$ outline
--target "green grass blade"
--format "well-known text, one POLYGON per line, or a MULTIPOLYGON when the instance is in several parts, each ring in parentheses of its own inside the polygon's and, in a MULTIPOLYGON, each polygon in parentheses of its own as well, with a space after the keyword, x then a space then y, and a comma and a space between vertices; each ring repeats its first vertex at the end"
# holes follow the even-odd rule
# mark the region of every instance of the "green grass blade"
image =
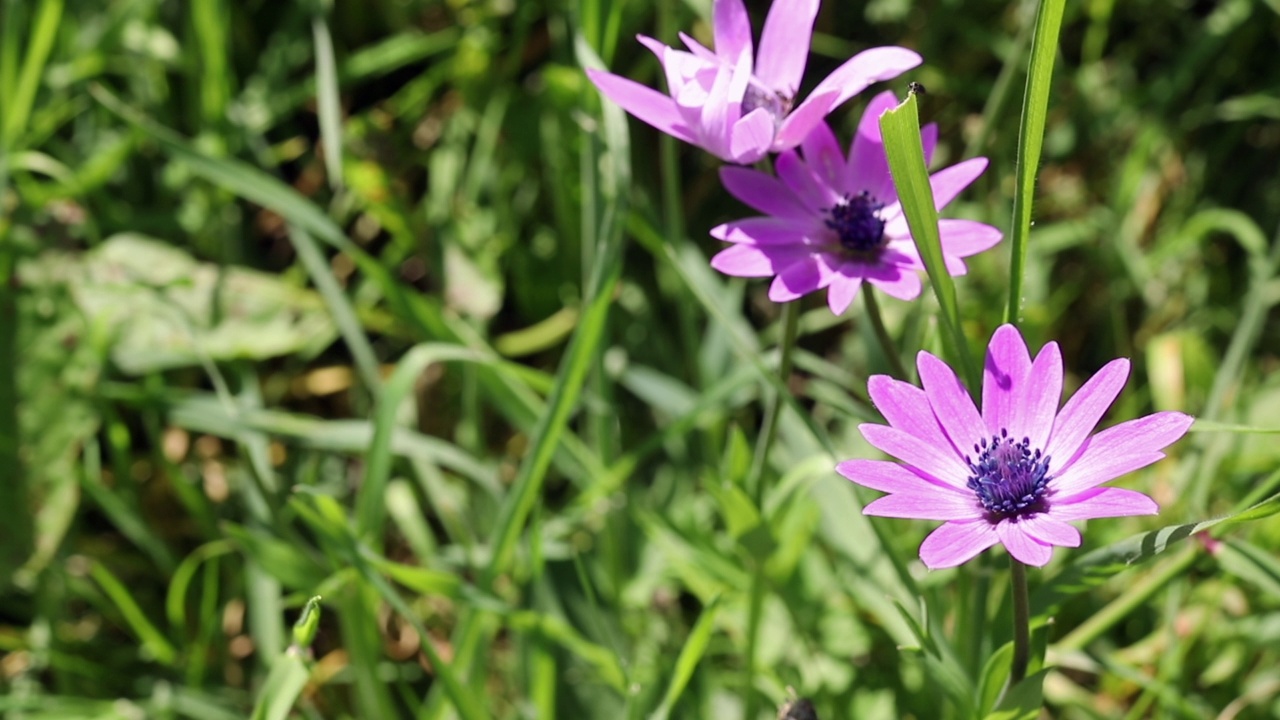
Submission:
POLYGON ((667 720, 692 676, 698 664, 705 653, 711 638, 719 608, 719 597, 717 596, 702 611, 679 654, 676 661, 672 676, 660 705, 651 716, 651 720, 667 720))
POLYGON ((13 95, 4 99, 3 144, 5 148, 12 149, 25 129, 32 110, 41 79, 56 37, 64 5, 63 0, 43 0, 40 5, 28 41, 27 50, 13 95))
POLYGON ((1011 259, 1008 300, 1005 321, 1016 324, 1020 316, 1027 248, 1031 226, 1032 204, 1043 143, 1050 89, 1065 0, 1041 0, 1037 13, 1035 30, 1032 38, 1031 53, 1020 127, 1012 226, 1010 234, 1011 244, 1011 259))
POLYGON ((127 625, 140 640, 142 648, 159 662, 166 665, 174 663, 177 658, 177 652, 173 646, 148 618, 128 589, 105 565, 96 561, 90 561, 89 574, 113 603, 127 625))
POLYGON ((343 185, 343 161, 342 120, 339 99, 339 88, 332 36, 324 16, 317 14, 312 20, 312 31, 315 49, 317 110, 326 171, 330 187, 336 189, 343 185))
POLYGON ((924 262, 929 279, 941 309, 944 346, 952 362, 957 364, 971 391, 977 391, 979 379, 963 333, 954 281, 946 268, 942 252, 937 213, 921 141, 916 95, 911 92, 901 105, 884 113, 879 121, 891 173, 913 238, 924 262))

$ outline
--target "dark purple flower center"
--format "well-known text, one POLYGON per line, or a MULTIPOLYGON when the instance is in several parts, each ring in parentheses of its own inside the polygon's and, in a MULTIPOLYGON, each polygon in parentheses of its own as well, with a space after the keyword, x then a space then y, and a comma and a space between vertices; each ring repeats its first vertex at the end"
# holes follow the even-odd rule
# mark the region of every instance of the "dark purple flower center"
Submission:
POLYGON ((834 206, 827 210, 825 225, 837 234, 840 245, 846 250, 859 255, 869 255, 877 253, 884 246, 884 233, 885 221, 880 218, 878 212, 885 206, 868 192, 864 190, 856 195, 847 195, 834 206))
POLYGON ((1007 430, 1002 429, 1000 434, 973 446, 978 459, 965 458, 971 473, 966 486, 974 491, 985 510, 994 519, 1014 518, 1046 511, 1048 507, 1045 496, 1050 458, 1038 449, 1031 451, 1029 437, 1017 442, 1009 438, 1007 430))
POLYGON ((757 85, 756 82, 751 82, 746 88, 741 106, 741 114, 744 116, 758 108, 763 108, 774 118, 775 129, 792 109, 793 99, 769 88, 757 85))

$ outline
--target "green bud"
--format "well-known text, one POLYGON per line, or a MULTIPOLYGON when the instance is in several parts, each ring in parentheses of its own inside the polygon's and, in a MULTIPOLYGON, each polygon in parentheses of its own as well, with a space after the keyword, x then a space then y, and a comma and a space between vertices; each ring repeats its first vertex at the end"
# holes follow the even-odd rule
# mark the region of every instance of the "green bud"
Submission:
POLYGON ((320 606, 321 596, 314 596, 308 600, 293 628, 293 646, 300 650, 309 648, 314 639, 320 618, 320 606))

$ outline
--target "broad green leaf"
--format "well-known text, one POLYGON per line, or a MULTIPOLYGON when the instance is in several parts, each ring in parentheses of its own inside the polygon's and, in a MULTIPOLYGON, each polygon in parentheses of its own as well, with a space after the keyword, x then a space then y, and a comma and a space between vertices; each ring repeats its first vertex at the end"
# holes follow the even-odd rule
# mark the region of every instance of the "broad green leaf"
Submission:
POLYGON ((985 720, 1035 720, 1040 717, 1043 707, 1043 682, 1050 670, 1044 669, 1029 676, 1009 691, 1001 700, 996 710, 985 716, 985 720))

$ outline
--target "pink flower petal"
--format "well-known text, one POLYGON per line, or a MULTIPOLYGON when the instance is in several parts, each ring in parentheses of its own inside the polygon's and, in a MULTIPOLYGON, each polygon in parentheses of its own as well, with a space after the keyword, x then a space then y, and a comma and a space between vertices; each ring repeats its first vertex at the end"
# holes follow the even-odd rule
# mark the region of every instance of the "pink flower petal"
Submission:
POLYGON ((696 144, 697 140, 694 135, 684 123, 677 107, 671 98, 638 83, 610 73, 590 69, 585 72, 603 95, 640 120, 659 130, 684 141, 696 144))
MULTIPOLYGON (((712 64, 718 65, 723 64, 722 59, 691 36, 682 31, 677 34, 681 40, 689 50, 691 54, 701 61, 712 64)), ((731 65, 735 63, 728 63, 731 65)))
POLYGON ((788 97, 793 97, 797 91, 806 65, 810 47, 813 26, 819 7, 819 0, 794 0, 790 2, 773 2, 764 24, 754 73, 764 84, 788 97))
POLYGON ((825 185, 804 160, 794 151, 785 151, 778 156, 775 163, 775 169, 779 178, 810 211, 812 216, 821 216, 841 199, 833 188, 825 185))
POLYGON ((1183 436, 1194 420, 1191 416, 1176 412, 1160 412, 1113 426, 1090 438, 1084 443, 1083 450, 1071 464, 1056 474, 1050 485, 1058 494, 1069 495, 1081 492, 1160 460, 1165 456, 1159 451, 1183 436))
POLYGON ((729 152, 731 161, 740 164, 754 163, 767 155, 772 143, 775 130, 774 117, 765 108, 757 108, 733 124, 730 131, 729 152))
MULTIPOLYGON (((897 380, 887 375, 874 375, 868 379, 868 392, 874 404, 891 426, 920 440, 940 451, 950 450, 950 445, 938 420, 930 405, 925 391, 909 383, 897 380)), ((960 463, 958 454, 952 453, 956 463, 960 463)), ((946 481, 954 484, 954 478, 942 477, 946 481)))
POLYGON ((828 302, 831 312, 837 316, 841 315, 846 311, 862 285, 862 279, 842 267, 828 286, 828 302))
POLYGON ((1041 543, 1031 536, 1021 522, 1013 522, 1005 520, 998 523, 995 528, 1000 541, 1014 558, 1025 564, 1038 567, 1042 567, 1048 563, 1052 555, 1052 547, 1041 543))
POLYGON ((897 458, 933 478, 962 489, 967 479, 967 469, 946 443, 943 448, 894 427, 867 424, 861 424, 859 429, 868 442, 873 446, 889 455, 897 458))
POLYGON ((954 567, 966 562, 997 543, 999 539, 994 526, 985 520, 974 520, 965 522, 953 521, 945 523, 927 536, 920 547, 920 558, 929 569, 936 569, 954 567))
POLYGON ((838 91, 831 91, 810 93, 806 99, 783 119, 772 148, 775 152, 793 148, 800 144, 813 128, 819 124, 835 108, 838 91))
POLYGON ((1122 488, 1107 487, 1094 488, 1070 497, 1053 499, 1050 512, 1054 517, 1065 521, 1138 515, 1152 515, 1158 513, 1158 505, 1148 496, 1139 492, 1122 488))
POLYGON ((945 491, 934 488, 930 491, 921 493, 898 493, 879 498, 865 506, 863 514, 873 516, 934 520, 969 520, 982 518, 983 509, 972 494, 966 496, 959 493, 945 491))
POLYGON ((804 160, 817 177, 837 195, 843 194, 840 190, 843 184, 845 158, 835 134, 826 122, 821 122, 811 130, 802 143, 802 148, 804 160))
POLYGON ((984 172, 988 164, 987 158, 977 157, 962 162, 944 169, 930 176, 930 183, 934 197, 936 209, 940 210, 948 204, 984 172))
POLYGON ((1020 406, 1016 415, 1018 421, 1009 427, 1010 435, 1018 439, 1025 437, 1030 439, 1030 448, 1041 449, 1046 447, 1052 430, 1061 395, 1063 376, 1062 357, 1056 342, 1049 342, 1041 350, 1034 361, 1026 382, 1022 388, 1020 406))
POLYGON ((710 264, 715 269, 725 274, 737 277, 769 277, 775 275, 780 270, 801 261, 811 254, 809 250, 802 246, 762 246, 743 243, 733 245, 723 250, 713 257, 710 264))
POLYGON ((957 454, 962 456, 974 452, 973 448, 984 436, 982 419, 969 394, 957 376, 947 364, 931 354, 921 351, 917 356, 917 367, 923 387, 934 416, 938 419, 957 454))
POLYGON ((750 243, 762 245, 797 244, 805 244, 805 228, 793 220, 774 217, 751 217, 723 224, 712 229, 709 234, 721 241, 738 243, 750 243))
POLYGON ((993 436, 998 435, 1016 417, 1022 386, 1030 370, 1031 362, 1027 348, 1016 327, 1006 324, 998 328, 990 341, 984 368, 982 395, 982 411, 988 433, 993 436))
POLYGON ((946 492, 956 494, 963 493, 973 497, 972 493, 966 489, 960 489, 937 480, 923 476, 896 462, 879 460, 855 459, 840 463, 836 469, 841 475, 858 484, 881 492, 894 493, 924 494, 930 492, 946 492))
POLYGON ((808 219, 812 218, 812 213, 799 202, 787 187, 772 175, 752 169, 730 166, 721 167, 720 176, 722 183, 731 195, 752 208, 767 215, 785 218, 808 219))
POLYGON ((863 277, 885 293, 900 300, 909 301, 918 297, 922 289, 922 283, 919 276, 916 272, 895 267, 869 267, 863 277))
POLYGON ((1114 401, 1126 382, 1130 365, 1128 359, 1120 358, 1110 362, 1102 368, 1079 389, 1066 404, 1057 416, 1052 434, 1045 453, 1057 461, 1055 465, 1066 466, 1074 459, 1088 435, 1094 428, 1107 409, 1114 401))
POLYGON ((769 299, 775 302, 787 302, 798 298, 808 293, 823 287, 822 265, 815 257, 809 256, 787 267, 780 272, 771 285, 769 292, 769 299))
POLYGON ((1043 513, 1022 517, 1017 521, 1029 535, 1042 544, 1067 547, 1080 547, 1082 540, 1081 535, 1078 529, 1063 520, 1056 517, 1056 513, 1051 510, 1049 514, 1043 513))
POLYGON ((714 43, 716 54, 731 65, 736 65, 744 54, 749 58, 753 52, 750 20, 742 0, 717 0, 713 6, 713 21, 714 43))
POLYGON ((889 205, 897 201, 879 128, 879 116, 899 103, 893 92, 885 91, 875 96, 864 111, 848 157, 843 194, 854 194, 865 190, 882 203, 889 205))
POLYGON ((936 123, 930 123, 921 128, 921 140, 927 167, 931 164, 937 143, 938 135, 938 127, 936 123))
POLYGON ((729 142, 731 124, 738 120, 736 109, 731 104, 731 89, 741 82, 739 70, 726 65, 717 70, 714 82, 707 92, 707 96, 701 106, 699 118, 700 129, 699 138, 701 146, 722 159, 730 160, 729 142))
POLYGON ((945 255, 963 258, 982 252, 998 244, 1002 238, 1002 231, 992 226, 971 220, 957 219, 940 219, 939 226, 942 248, 945 255))
POLYGON ((917 66, 923 61, 917 53, 900 47, 886 46, 868 49, 855 55, 820 82, 811 95, 823 93, 835 89, 839 93, 832 107, 838 106, 873 83, 894 78, 906 71, 917 66))

